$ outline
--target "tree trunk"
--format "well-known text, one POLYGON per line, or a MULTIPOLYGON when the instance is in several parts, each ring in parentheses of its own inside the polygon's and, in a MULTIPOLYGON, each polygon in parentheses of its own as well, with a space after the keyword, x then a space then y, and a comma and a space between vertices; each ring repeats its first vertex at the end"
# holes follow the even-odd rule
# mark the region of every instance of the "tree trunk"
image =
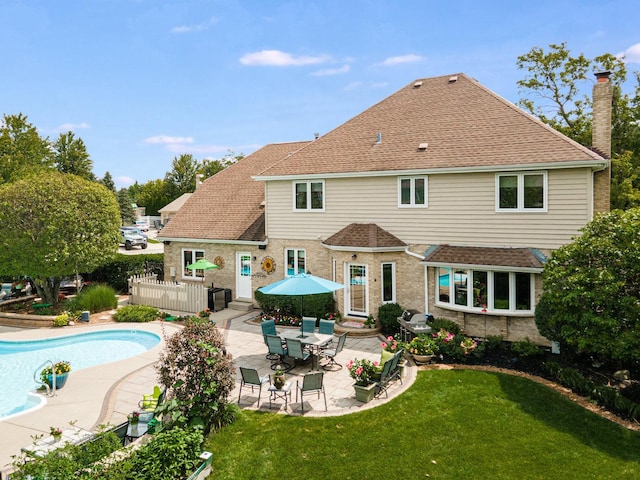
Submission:
POLYGON ((59 290, 61 279, 60 277, 50 277, 45 279, 38 279, 34 281, 36 288, 37 292, 41 299, 43 303, 49 303, 53 305, 58 304, 59 290))

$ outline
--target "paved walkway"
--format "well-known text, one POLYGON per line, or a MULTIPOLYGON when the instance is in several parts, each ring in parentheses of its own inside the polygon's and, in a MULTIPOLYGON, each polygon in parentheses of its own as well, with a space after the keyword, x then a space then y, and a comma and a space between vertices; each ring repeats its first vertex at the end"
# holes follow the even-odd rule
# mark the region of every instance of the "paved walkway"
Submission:
MULTIPOLYGON (((21 447, 29 446, 34 435, 48 435, 49 426, 63 427, 72 420, 78 427, 93 431, 101 424, 109 423, 115 425, 126 421, 126 416, 136 409, 143 394, 150 393, 158 382, 153 366, 164 346, 164 339, 158 346, 142 355, 113 363, 72 372, 67 385, 38 410, 0 421, 0 472, 11 463, 11 456, 19 453, 21 447)), ((326 372, 324 377, 328 409, 324 411, 324 400, 313 395, 305 395, 304 416, 342 415, 373 407, 389 400, 409 387, 415 379, 417 367, 410 366, 404 369, 403 383, 395 382, 388 391, 388 399, 384 395, 365 405, 355 400, 352 380, 345 367, 336 372, 326 372)), ((245 313, 227 309, 212 314, 212 318, 225 335, 228 350, 232 355, 236 365, 256 368, 261 375, 272 373, 270 361, 265 358, 267 353, 259 325, 251 322, 256 312, 245 313)), ((243 389, 240 405, 244 408, 298 415, 302 414, 300 401, 296 402, 295 383, 310 369, 310 365, 300 365, 285 375, 292 384, 292 401, 285 410, 284 400, 276 400, 270 409, 268 392, 263 390, 259 408, 257 404, 257 389, 253 394, 248 386, 243 389)), ((61 329, 0 329, 0 340, 28 340, 70 334, 95 329, 132 328, 131 324, 108 323, 61 329)), ((351 358, 366 358, 379 361, 381 336, 363 337, 347 337, 344 349, 335 360, 344 366, 351 358)), ((140 328, 158 333, 162 336, 175 332, 179 327, 168 322, 153 322, 148 324, 136 324, 134 328, 140 328)), ((237 370, 236 384, 229 401, 237 402, 240 378, 237 370)))

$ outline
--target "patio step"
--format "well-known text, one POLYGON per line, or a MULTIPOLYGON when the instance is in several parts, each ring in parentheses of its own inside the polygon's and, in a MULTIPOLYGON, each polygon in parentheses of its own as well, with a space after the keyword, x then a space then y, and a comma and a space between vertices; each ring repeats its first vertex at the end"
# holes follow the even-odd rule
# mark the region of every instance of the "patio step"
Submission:
POLYGON ((253 302, 249 299, 241 298, 237 298, 228 304, 227 308, 235 310, 247 312, 253 310, 254 308, 253 302))

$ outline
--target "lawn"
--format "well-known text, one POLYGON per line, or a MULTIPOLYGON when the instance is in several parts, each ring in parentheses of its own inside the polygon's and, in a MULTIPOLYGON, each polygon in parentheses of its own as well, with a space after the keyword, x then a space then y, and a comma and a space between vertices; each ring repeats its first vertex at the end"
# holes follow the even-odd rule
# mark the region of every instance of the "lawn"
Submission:
POLYGON ((209 436, 205 448, 213 453, 213 478, 218 479, 422 479, 426 478, 443 479, 635 479, 640 478, 640 432, 632 432, 580 407, 553 390, 523 378, 497 373, 467 370, 434 370, 419 372, 416 382, 408 391, 382 406, 354 414, 336 417, 306 418, 243 410, 235 424, 209 436))

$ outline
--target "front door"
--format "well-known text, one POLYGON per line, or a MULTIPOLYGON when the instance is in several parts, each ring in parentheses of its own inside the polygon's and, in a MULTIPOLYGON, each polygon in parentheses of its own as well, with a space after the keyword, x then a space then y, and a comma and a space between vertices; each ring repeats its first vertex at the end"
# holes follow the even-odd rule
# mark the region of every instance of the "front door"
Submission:
POLYGON ((252 299, 251 267, 251 255, 247 252, 236 252, 236 298, 241 298, 252 299))
POLYGON ((368 283, 367 266, 364 264, 347 264, 348 277, 347 309, 347 314, 358 316, 368 316, 368 283))

